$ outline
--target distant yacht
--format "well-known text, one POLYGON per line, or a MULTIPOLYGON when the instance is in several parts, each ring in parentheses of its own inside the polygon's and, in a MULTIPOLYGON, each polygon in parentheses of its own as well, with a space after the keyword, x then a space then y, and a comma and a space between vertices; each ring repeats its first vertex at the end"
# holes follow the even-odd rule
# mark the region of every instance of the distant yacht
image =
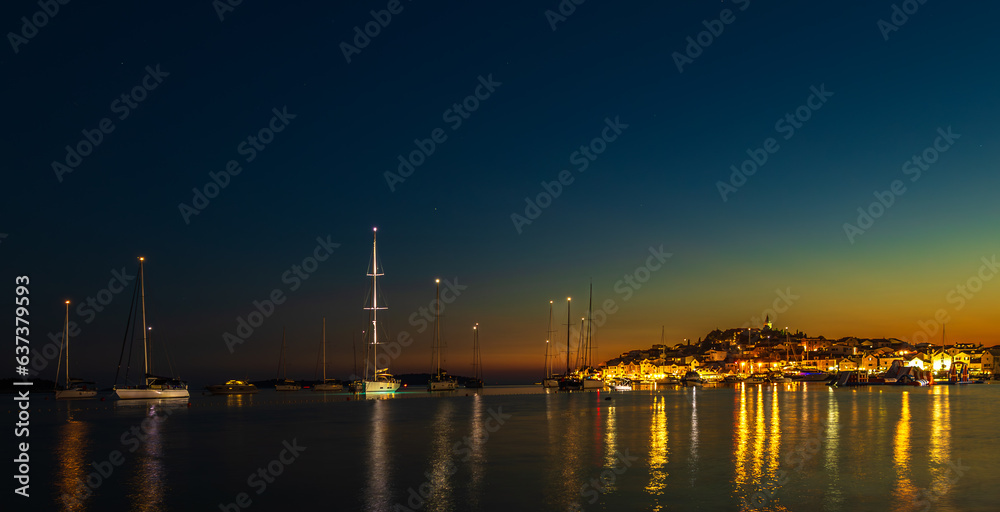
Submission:
POLYGON ((685 374, 681 380, 685 384, 702 384, 703 380, 698 372, 693 370, 688 370, 685 374))
POLYGON ((258 389, 255 385, 243 380, 229 380, 224 384, 207 386, 206 389, 213 394, 220 395, 253 394, 257 393, 258 389))
POLYGON ((283 327, 282 336, 282 344, 279 359, 279 367, 281 371, 281 379, 277 381, 275 388, 278 391, 298 391, 302 388, 292 380, 287 379, 286 366, 286 357, 285 352, 286 348, 285 339, 285 331, 283 327))
POLYGON ((432 346, 432 358, 435 368, 427 385, 428 391, 451 391, 456 389, 457 385, 456 380, 452 377, 448 376, 446 371, 441 368, 442 351, 443 347, 440 335, 440 279, 435 279, 436 288, 434 334, 434 338, 432 346))
MULTIPOLYGON (((176 378, 156 376, 149 373, 149 365, 150 361, 148 336, 149 330, 146 325, 145 316, 144 283, 144 271, 143 267, 144 257, 139 257, 139 277, 137 281, 140 295, 143 335, 144 379, 144 385, 133 387, 119 388, 115 387, 115 393, 119 399, 149 399, 172 398, 189 398, 188 384, 176 378)), ((132 324, 132 311, 127 324, 127 330, 132 324)), ((130 360, 126 370, 126 380, 130 364, 130 360)), ((133 302, 133 313, 135 306, 133 302)))
MULTIPOLYGON (((68 315, 70 300, 65 301, 66 307, 66 316, 63 333, 63 343, 60 350, 65 350, 66 359, 65 382, 64 388, 55 390, 55 399, 79 399, 92 398, 96 396, 97 392, 95 383, 71 378, 69 371, 69 326, 68 315)), ((62 358, 60 353, 59 363, 62 364, 62 358)), ((57 381, 59 370, 58 365, 57 368, 57 381)))
POLYGON ((370 271, 367 275, 372 278, 371 293, 372 306, 364 309, 371 311, 370 351, 366 350, 366 354, 370 352, 371 360, 366 359, 365 370, 365 376, 362 380, 352 383, 352 389, 358 393, 393 393, 400 387, 400 382, 391 375, 388 368, 378 368, 377 348, 379 344, 377 312, 387 308, 378 305, 378 294, 377 277, 384 275, 380 270, 377 255, 377 228, 373 228, 373 247, 370 271))
POLYGON ((473 369, 474 377, 468 380, 465 384, 465 388, 483 388, 484 386, 482 371, 481 352, 480 353, 478 322, 474 327, 474 334, 473 347, 474 351, 473 360, 473 369))
POLYGON ((323 322, 321 347, 322 361, 322 382, 313 385, 312 390, 315 391, 343 391, 343 385, 337 382, 330 381, 326 377, 326 369, 327 365, 326 354, 325 323, 325 316, 323 322))

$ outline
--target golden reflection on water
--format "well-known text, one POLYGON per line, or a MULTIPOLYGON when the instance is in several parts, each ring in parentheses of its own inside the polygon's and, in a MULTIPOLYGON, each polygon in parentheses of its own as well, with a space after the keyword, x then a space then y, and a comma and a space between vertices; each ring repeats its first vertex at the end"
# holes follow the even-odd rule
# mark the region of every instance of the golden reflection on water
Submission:
MULTIPOLYGON (((668 429, 665 405, 665 398, 661 395, 654 395, 651 409, 649 462, 650 480, 646 487, 647 493, 654 496, 662 496, 666 488, 665 480, 669 474, 664 469, 669 462, 668 429)), ((663 506, 656 500, 653 510, 661 510, 663 506)))
POLYGON ((239 408, 249 404, 252 400, 250 398, 246 398, 241 394, 231 394, 226 396, 226 403, 227 407, 235 407, 239 408))
POLYGON ((751 483, 759 485, 762 483, 763 475, 763 467, 766 437, 763 392, 763 385, 757 384, 755 390, 756 409, 754 419, 755 431, 755 435, 753 439, 753 464, 751 472, 751 483))
POLYGON ((472 442, 469 448, 470 453, 467 457, 469 466, 470 478, 469 492, 471 508, 480 508, 478 500, 482 493, 484 469, 487 462, 484 447, 486 434, 483 416, 483 404, 482 395, 476 393, 473 398, 473 406, 470 424, 471 433, 470 438, 472 442))
POLYGON ((772 482, 775 479, 779 464, 781 433, 778 386, 772 386, 771 401, 770 428, 770 433, 768 445, 768 462, 767 475, 772 482))
POLYGON ((697 397, 698 387, 694 386, 691 390, 691 406, 692 410, 691 415, 690 453, 689 460, 689 469, 691 474, 690 483, 694 488, 698 467, 699 430, 697 408, 697 397))
MULTIPOLYGON (((824 501, 827 510, 839 510, 843 501, 843 491, 840 486, 839 457, 839 430, 840 426, 839 407, 834 388, 828 388, 827 412, 825 434, 821 435, 825 449, 823 453, 823 464, 827 477, 828 483, 824 501)), ((856 398, 854 402, 856 408, 856 398)))
POLYGON ((429 474, 432 492, 427 501, 427 509, 431 511, 439 511, 450 510, 454 509, 451 477, 454 467, 454 462, 452 458, 451 441, 453 437, 452 420, 454 405, 452 400, 439 400, 437 411, 434 422, 433 457, 429 474))
POLYGON ((613 404, 608 406, 604 419, 604 469, 613 469, 617 463, 618 459, 617 454, 618 449, 617 438, 617 425, 616 410, 613 404))
POLYGON ((158 414, 157 406, 149 405, 141 430, 147 436, 137 452, 137 469, 131 481, 129 497, 131 501, 131 511, 155 512, 164 510, 165 470, 163 463, 163 440, 161 432, 162 425, 166 418, 166 413, 158 414))
POLYGON ((89 424, 84 422, 74 420, 71 413, 68 422, 60 429, 59 442, 57 450, 58 468, 57 485, 60 497, 61 510, 71 512, 87 510, 86 505, 92 492, 85 482, 88 472, 87 455, 89 424))
POLYGON ((738 384, 740 390, 739 395, 739 408, 735 418, 734 435, 734 464, 735 470, 734 493, 737 495, 743 495, 748 483, 748 477, 746 469, 748 458, 748 446, 750 435, 748 416, 749 414, 747 400, 748 386, 744 383, 738 384))
POLYGON ((933 388, 932 416, 929 449, 929 461, 932 467, 929 483, 926 487, 936 498, 935 507, 940 507, 950 500, 951 493, 947 491, 950 482, 954 477, 948 463, 953 463, 951 449, 951 430, 950 397, 951 385, 938 385, 933 388))
POLYGON ((904 390, 901 395, 901 408, 893 440, 893 462, 896 476, 893 493, 894 502, 903 506, 897 505, 897 510, 905 510, 911 506, 916 496, 916 490, 910 479, 912 474, 911 461, 911 417, 909 401, 910 392, 904 390))
POLYGON ((389 444, 390 424, 388 416, 388 405, 382 400, 375 400, 372 404, 373 410, 371 423, 371 435, 369 439, 369 458, 367 466, 368 475, 365 480, 367 485, 365 492, 366 509, 370 511, 382 511, 391 509, 389 483, 392 479, 392 468, 389 453, 389 444))

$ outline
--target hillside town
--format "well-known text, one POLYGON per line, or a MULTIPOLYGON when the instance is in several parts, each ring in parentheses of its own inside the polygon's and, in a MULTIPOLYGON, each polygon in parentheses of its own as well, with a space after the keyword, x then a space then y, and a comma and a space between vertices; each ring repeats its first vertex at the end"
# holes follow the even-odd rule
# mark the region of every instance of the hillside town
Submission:
POLYGON ((976 379, 991 379, 1000 373, 1000 346, 987 347, 974 343, 935 344, 931 343, 911 344, 896 338, 872 339, 849 337, 834 340, 823 337, 809 337, 801 332, 793 333, 774 328, 766 321, 762 327, 715 330, 696 342, 672 344, 656 344, 648 349, 625 352, 598 367, 605 380, 626 379, 636 382, 661 382, 673 380, 693 370, 702 375, 745 377, 755 374, 780 373, 788 374, 806 370, 834 374, 841 371, 854 371, 873 375, 887 372, 897 360, 899 365, 944 375, 957 363, 964 363, 970 377, 976 379))

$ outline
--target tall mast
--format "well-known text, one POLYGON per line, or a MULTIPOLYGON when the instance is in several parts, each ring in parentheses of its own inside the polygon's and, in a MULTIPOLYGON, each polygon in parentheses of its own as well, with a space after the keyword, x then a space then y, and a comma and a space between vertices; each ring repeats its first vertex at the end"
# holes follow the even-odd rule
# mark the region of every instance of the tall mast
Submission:
POLYGON ((481 379, 481 372, 480 351, 478 339, 478 323, 476 323, 474 327, 474 359, 473 363, 474 369, 474 378, 481 379))
POLYGON ((326 364, 327 364, 325 352, 326 347, 325 334, 325 317, 323 317, 322 322, 322 372, 323 382, 326 383, 326 364))
POLYGON ((142 312, 143 332, 144 356, 144 378, 144 382, 148 383, 149 365, 147 342, 147 333, 145 307, 144 296, 144 276, 143 267, 144 257, 139 257, 140 272, 139 273, 142 312))
MULTIPOLYGON (((372 303, 371 308, 366 308, 372 310, 372 365, 374 368, 374 379, 378 379, 377 356, 377 347, 378 341, 377 330, 377 310, 387 308, 383 307, 379 308, 377 298, 378 294, 377 281, 377 277, 384 274, 379 273, 377 254, 377 226, 373 230, 372 272, 368 274, 372 279, 372 303)), ((365 380, 368 380, 369 365, 366 362, 365 369, 365 380)))
POLYGON ((568 377, 570 370, 570 328, 572 324, 570 310, 571 297, 567 297, 567 345, 566 368, 566 374, 568 377))
POLYGON ((550 353, 550 342, 553 338, 552 337, 553 331, 552 327, 553 323, 553 301, 550 299, 550 308, 546 344, 545 376, 547 378, 551 378, 552 372, 552 361, 550 353))
POLYGON ((70 300, 65 301, 66 307, 66 313, 64 326, 64 345, 66 352, 66 389, 70 389, 69 355, 69 347, 68 342, 69 338, 68 327, 68 313, 70 300))
POLYGON ((285 333, 285 329, 283 326, 282 347, 281 352, 282 374, 282 379, 287 381, 287 374, 285 348, 286 350, 285 333))
POLYGON ((593 366, 593 351, 592 328, 592 280, 590 286, 590 294, 587 318, 587 349, 584 362, 585 366, 593 366))
POLYGON ((432 348, 432 357, 435 371, 435 375, 440 375, 441 365, 441 353, 440 330, 440 279, 435 279, 436 287, 435 309, 434 340, 432 348))

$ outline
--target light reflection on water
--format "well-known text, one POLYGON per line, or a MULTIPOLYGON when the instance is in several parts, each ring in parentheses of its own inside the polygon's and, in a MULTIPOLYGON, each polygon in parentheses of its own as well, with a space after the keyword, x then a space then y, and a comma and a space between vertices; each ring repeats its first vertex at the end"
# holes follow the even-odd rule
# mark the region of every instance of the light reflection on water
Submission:
POLYGON ((821 384, 741 385, 616 393, 553 393, 524 396, 482 395, 301 404, 276 406, 204 400, 214 407, 194 408, 147 425, 146 440, 132 453, 118 440, 121 433, 164 411, 163 403, 107 404, 102 411, 47 417, 38 412, 40 424, 51 424, 37 455, 52 461, 49 510, 214 510, 248 490, 245 476, 275 457, 282 440, 296 438, 308 448, 262 496, 253 495, 254 509, 269 510, 287 503, 290 510, 315 502, 318 509, 386 511, 408 502, 408 490, 428 482, 429 496, 419 510, 738 510, 756 491, 772 490, 764 511, 803 510, 853 512, 862 498, 886 511, 916 510, 915 497, 938 482, 951 479, 949 461, 974 467, 932 503, 934 511, 996 510, 990 505, 970 506, 970 500, 994 500, 990 477, 1000 471, 1000 464, 983 443, 995 433, 996 416, 982 406, 1000 398, 999 386, 832 389, 821 384), (91 461, 102 461, 113 448, 125 452, 125 462, 92 497, 65 505, 59 497, 88 476, 91 461), (799 472, 788 457, 804 446, 812 451, 799 472), (512 416, 496 431, 487 429, 499 408, 512 416), (615 477, 600 489, 591 482, 612 471, 615 477), (623 467, 619 453, 639 457, 623 467), (228 479, 216 478, 216 470, 236 474, 228 479), (457 440, 469 449, 459 454, 454 447, 457 440), (775 483, 784 470, 788 482, 775 483))
POLYGON ((89 500, 90 490, 85 486, 85 481, 89 467, 87 464, 90 424, 80 421, 74 420, 72 412, 68 415, 67 422, 60 429, 59 445, 57 449, 58 459, 58 483, 57 490, 60 494, 61 510, 71 512, 87 510, 87 504, 89 500))
POLYGON ((393 477, 392 466, 389 454, 389 437, 391 426, 388 420, 388 411, 389 403, 383 400, 376 400, 371 404, 372 410, 371 417, 367 427, 370 434, 368 446, 368 452, 365 494, 366 510, 373 512, 379 512, 390 509, 391 501, 389 490, 389 485, 393 477))

